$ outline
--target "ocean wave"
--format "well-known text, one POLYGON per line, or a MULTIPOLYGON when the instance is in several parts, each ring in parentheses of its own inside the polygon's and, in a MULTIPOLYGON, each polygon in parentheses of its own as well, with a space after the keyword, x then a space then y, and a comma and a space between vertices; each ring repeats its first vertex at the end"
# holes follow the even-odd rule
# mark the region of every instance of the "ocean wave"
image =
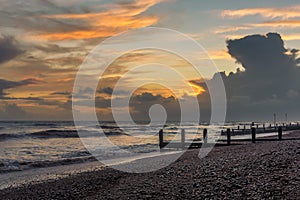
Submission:
POLYGON ((50 123, 44 122, 46 123, 41 122, 38 122, 33 124, 35 126, 56 126, 59 124, 55 123, 50 123))
POLYGON ((42 138, 57 138, 55 137, 62 138, 74 138, 79 137, 77 131, 75 130, 44 130, 46 131, 41 131, 30 133, 25 134, 25 136, 28 136, 42 138))
POLYGON ((156 144, 147 143, 147 144, 136 145, 124 146, 120 149, 127 150, 127 152, 120 151, 117 149, 100 149, 96 152, 95 152, 94 156, 87 151, 70 152, 63 155, 58 159, 54 160, 49 160, 29 161, 7 160, 0 160, 0 173, 5 173, 17 171, 21 171, 36 168, 41 168, 57 166, 74 164, 95 161, 98 159, 103 159, 103 160, 123 157, 129 157, 133 155, 133 153, 148 153, 157 151, 156 144))
MULTIPOLYGON (((75 130, 61 130, 49 129, 51 130, 47 130, 30 133, 20 134, 0 134, 0 141, 1 141, 9 139, 13 139, 29 137, 42 139, 53 138, 79 138, 78 132, 75 130)), ((123 132, 112 130, 104 130, 104 134, 108 136, 129 135, 123 132)), ((96 132, 95 131, 93 132, 82 130, 86 134, 81 134, 80 137, 96 137, 100 135, 96 132)))
POLYGON ((57 160, 49 161, 51 160, 39 161, 24 161, 18 162, 20 161, 12 160, 4 161, 0 162, 0 173, 5 173, 17 171, 21 171, 34 168, 40 168, 56 166, 64 165, 68 165, 72 164, 81 163, 92 161, 96 161, 96 160, 93 156, 89 155, 89 156, 73 158, 69 158, 57 160))
MULTIPOLYGON (((120 131, 120 128, 116 125, 101 125, 99 126, 103 129, 119 129, 120 131)), ((99 127, 98 125, 97 127, 99 127)))
POLYGON ((19 138, 24 137, 24 136, 17 134, 0 134, 0 141, 7 140, 8 139, 19 138))

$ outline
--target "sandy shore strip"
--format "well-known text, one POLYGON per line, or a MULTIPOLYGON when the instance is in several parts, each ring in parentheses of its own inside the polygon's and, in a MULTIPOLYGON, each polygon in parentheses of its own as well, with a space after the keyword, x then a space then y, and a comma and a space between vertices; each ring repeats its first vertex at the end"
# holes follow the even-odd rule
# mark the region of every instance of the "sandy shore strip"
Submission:
MULTIPOLYGON (((210 199, 255 198, 264 199, 268 198, 279 199, 299 199, 300 195, 300 140, 286 140, 282 141, 275 141, 257 142, 256 144, 246 143, 239 145, 216 147, 203 159, 198 159, 198 150, 189 150, 175 162, 165 168, 154 172, 139 174, 121 172, 110 168, 103 168, 98 165, 87 167, 88 170, 60 177, 56 179, 46 179, 42 182, 31 182, 15 187, 0 190, 0 196, 4 199, 106 199, 188 199, 192 198, 203 199, 210 199)), ((284 137, 300 137, 300 132, 296 131, 284 137)), ((165 158, 161 157, 159 158, 163 162, 165 158)), ((78 170, 84 166, 78 166, 78 170)))

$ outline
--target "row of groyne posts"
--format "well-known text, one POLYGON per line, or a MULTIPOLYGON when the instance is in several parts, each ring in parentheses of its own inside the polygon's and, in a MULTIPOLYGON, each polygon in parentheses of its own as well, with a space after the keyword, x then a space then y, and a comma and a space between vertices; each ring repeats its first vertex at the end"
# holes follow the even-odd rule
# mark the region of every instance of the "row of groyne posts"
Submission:
MULTIPOLYGON (((221 131, 221 135, 225 135, 227 139, 220 139, 217 141, 229 145, 233 142, 244 142, 251 141, 253 144, 257 141, 278 141, 283 140, 282 135, 283 131, 296 130, 300 130, 300 124, 298 123, 294 124, 290 123, 291 124, 273 125, 275 126, 270 125, 267 127, 263 123, 260 127, 259 124, 249 126, 249 129, 246 128, 246 125, 241 129, 239 125, 237 128, 227 128, 224 132, 224 130, 221 131), (277 132, 277 138, 272 137, 266 138, 256 138, 257 133, 272 133, 277 132), (246 135, 250 133, 251 135, 251 139, 232 139, 231 136, 238 135, 246 135)), ((187 142, 184 129, 181 130, 181 142, 175 142, 169 143, 168 141, 164 141, 164 133, 162 128, 159 132, 159 145, 160 149, 161 149, 167 146, 169 148, 186 148, 187 146, 191 148, 195 148, 200 147, 204 144, 208 144, 208 129, 204 127, 202 134, 202 142, 198 141, 187 142)), ((300 139, 300 138, 288 138, 284 140, 291 140, 300 139)))

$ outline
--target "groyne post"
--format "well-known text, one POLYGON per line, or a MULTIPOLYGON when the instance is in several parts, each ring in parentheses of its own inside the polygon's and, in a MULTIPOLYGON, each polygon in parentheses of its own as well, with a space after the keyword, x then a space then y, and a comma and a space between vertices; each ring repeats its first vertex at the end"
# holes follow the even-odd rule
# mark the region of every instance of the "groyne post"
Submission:
POLYGON ((163 140, 164 142, 163 137, 163 130, 162 128, 159 132, 159 146, 161 150, 163 147, 163 140))
POLYGON ((282 127, 280 127, 282 126, 278 127, 278 139, 281 140, 282 140, 282 127))
POLYGON ((230 145, 231 141, 231 133, 229 127, 227 130, 227 145, 230 145))
POLYGON ((182 129, 181 132, 181 146, 183 150, 185 147, 185 129, 182 129))
POLYGON ((204 144, 207 144, 207 131, 206 127, 203 131, 203 140, 204 144))
POLYGON ((252 143, 255 143, 256 141, 256 129, 254 128, 251 129, 252 137, 252 143))

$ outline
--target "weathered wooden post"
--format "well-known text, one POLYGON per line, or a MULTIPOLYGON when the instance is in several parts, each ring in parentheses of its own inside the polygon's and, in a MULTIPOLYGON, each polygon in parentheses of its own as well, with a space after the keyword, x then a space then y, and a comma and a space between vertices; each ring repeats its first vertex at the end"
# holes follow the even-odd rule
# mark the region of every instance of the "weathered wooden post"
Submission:
POLYGON ((185 129, 182 129, 181 132, 181 144, 183 150, 185 147, 185 129))
POLYGON ((203 131, 203 140, 204 144, 207 144, 207 131, 206 127, 203 131))
POLYGON ((263 130, 265 133, 265 124, 263 124, 263 130))
POLYGON ((278 139, 281 140, 282 140, 282 127, 280 127, 282 126, 278 127, 278 139))
POLYGON ((251 129, 252 131, 251 130, 252 134, 252 143, 255 143, 256 141, 256 129, 254 128, 251 129))
POLYGON ((256 126, 258 130, 259 126, 259 125, 257 124, 256 126))
POLYGON ((246 129, 246 125, 244 125, 244 131, 246 129))
POLYGON ((163 145, 163 140, 164 142, 163 137, 163 130, 162 128, 159 132, 159 146, 161 150, 164 146, 163 145))
POLYGON ((240 126, 238 126, 237 129, 240 130, 240 126))
POLYGON ((227 130, 227 145, 230 145, 231 141, 231 133, 229 127, 227 130))

